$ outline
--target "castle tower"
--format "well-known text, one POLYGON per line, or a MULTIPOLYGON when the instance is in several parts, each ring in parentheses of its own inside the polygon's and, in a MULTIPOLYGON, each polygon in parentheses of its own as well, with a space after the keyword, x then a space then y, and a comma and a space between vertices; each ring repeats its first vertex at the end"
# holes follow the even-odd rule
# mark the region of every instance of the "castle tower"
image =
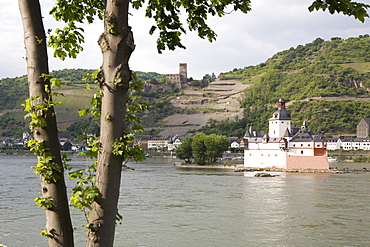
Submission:
POLYGON ((180 63, 179 68, 180 82, 182 83, 186 83, 187 81, 187 64, 185 63, 180 63))
POLYGON ((289 112, 285 109, 285 105, 286 101, 282 98, 280 98, 278 102, 278 108, 273 114, 272 118, 269 119, 269 136, 271 137, 275 137, 279 138, 280 137, 284 137, 286 134, 286 130, 290 131, 291 125, 291 116, 289 112))

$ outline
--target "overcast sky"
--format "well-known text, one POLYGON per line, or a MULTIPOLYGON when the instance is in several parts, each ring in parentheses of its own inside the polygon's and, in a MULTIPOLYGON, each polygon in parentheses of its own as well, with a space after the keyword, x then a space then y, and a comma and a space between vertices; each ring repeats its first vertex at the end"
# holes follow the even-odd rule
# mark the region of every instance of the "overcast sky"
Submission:
MULTIPOLYGON (((135 39, 136 49, 131 57, 130 64, 131 69, 137 71, 165 73, 178 73, 178 63, 188 63, 188 76, 198 80, 205 74, 225 72, 238 68, 260 64, 279 51, 311 42, 318 37, 328 40, 332 37, 348 38, 370 33, 370 19, 362 23, 352 17, 337 14, 331 15, 327 12, 309 12, 307 8, 313 0, 253 0, 252 5, 252 10, 248 15, 234 12, 222 18, 210 18, 209 23, 218 36, 216 41, 212 43, 197 37, 195 33, 189 33, 183 36, 183 43, 187 48, 174 51, 164 51, 162 55, 157 53, 156 44, 156 37, 148 34, 152 21, 144 17, 143 12, 134 12, 130 20, 135 39)), ((18 7, 18 0, 0 0, 0 78, 20 76, 26 74, 26 67, 22 25, 18 7)), ((98 69, 101 64, 101 54, 96 41, 103 30, 102 22, 85 27, 86 39, 84 50, 77 59, 68 59, 61 61, 52 57, 52 51, 49 51, 50 65, 50 71, 66 68, 77 68, 98 69)), ((50 1, 41 0, 45 23, 45 29, 58 26, 48 14, 50 1)), ((362 0, 366 2, 370 0, 362 0)))

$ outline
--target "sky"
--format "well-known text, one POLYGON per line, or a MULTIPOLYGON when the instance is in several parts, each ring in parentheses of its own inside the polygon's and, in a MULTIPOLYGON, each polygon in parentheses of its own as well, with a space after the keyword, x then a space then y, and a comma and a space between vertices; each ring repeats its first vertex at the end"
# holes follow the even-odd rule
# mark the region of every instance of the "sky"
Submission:
MULTIPOLYGON (((309 43, 319 37, 325 40, 329 40, 334 37, 348 38, 370 33, 370 18, 363 23, 353 18, 338 14, 331 15, 327 12, 309 12, 308 7, 313 0, 252 0, 252 11, 247 14, 233 12, 221 18, 217 17, 211 17, 207 20, 210 26, 217 33, 217 40, 212 43, 198 37, 196 33, 190 32, 182 36, 183 44, 188 48, 171 51, 166 50, 162 54, 158 54, 156 46, 156 35, 149 35, 149 30, 154 21, 144 17, 144 11, 133 11, 129 20, 134 36, 136 48, 130 59, 130 68, 135 71, 156 72, 163 74, 179 73, 179 63, 187 63, 189 77, 200 79, 206 74, 227 72, 237 68, 242 68, 264 62, 277 52, 309 43)), ((18 0, 0 0, 0 78, 21 76, 26 74, 25 52, 23 38, 23 29, 18 7, 18 0)), ((49 65, 50 71, 68 68, 98 69, 103 61, 97 42, 99 36, 103 30, 103 22, 98 22, 91 25, 85 26, 85 38, 84 51, 75 59, 67 59, 63 61, 52 57, 53 52, 49 49, 49 65)), ((45 29, 61 27, 61 23, 55 22, 52 17, 48 15, 52 1, 40 0, 43 12, 45 29)), ((370 0, 362 0, 367 4, 370 0)))

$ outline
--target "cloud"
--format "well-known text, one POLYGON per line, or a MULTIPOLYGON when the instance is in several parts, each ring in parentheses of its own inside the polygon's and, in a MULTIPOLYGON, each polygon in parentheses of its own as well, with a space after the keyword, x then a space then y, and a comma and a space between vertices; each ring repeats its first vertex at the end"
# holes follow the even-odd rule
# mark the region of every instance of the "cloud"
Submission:
POLYGON ((25 71, 24 54, 23 49, 24 45, 22 37, 23 35, 23 31, 20 25, 21 21, 18 8, 17 1, 7 1, 1 0, 0 3, 1 6, 0 11, 0 52, 1 56, 0 63, 0 78, 7 76, 8 77, 24 74, 26 70, 25 71))
MULTIPOLYGON (((337 14, 331 15, 327 12, 317 11, 310 13, 307 8, 313 0, 260 0, 252 2, 252 11, 246 15, 234 11, 222 18, 214 17, 209 18, 209 24, 217 33, 217 41, 212 43, 201 39, 193 32, 183 36, 183 42, 187 49, 179 49, 175 51, 166 51, 161 54, 157 54, 156 43, 156 37, 148 34, 153 21, 143 17, 144 11, 134 11, 130 19, 134 34, 136 49, 131 57, 130 64, 131 69, 148 72, 169 73, 178 73, 178 64, 184 62, 188 64, 188 75, 199 80, 204 74, 213 72, 217 74, 237 68, 258 64, 265 61, 274 54, 279 51, 311 42, 318 37, 328 40, 332 37, 356 37, 362 34, 370 33, 369 21, 362 23, 350 17, 337 14)), ((0 0, 1 7, 0 14, 0 37, 2 58, 0 62, 0 78, 18 76, 26 73, 26 63, 22 58, 25 54, 23 42, 23 34, 21 20, 18 11, 17 1, 0 0)), ((51 70, 66 68, 89 68, 96 69, 100 67, 102 61, 100 50, 97 44, 97 40, 103 28, 101 22, 86 28, 86 41, 84 52, 76 59, 68 59, 63 62, 53 58, 50 50, 49 54, 51 70)), ((48 27, 57 25, 47 13, 49 1, 42 0, 45 22, 48 27)))

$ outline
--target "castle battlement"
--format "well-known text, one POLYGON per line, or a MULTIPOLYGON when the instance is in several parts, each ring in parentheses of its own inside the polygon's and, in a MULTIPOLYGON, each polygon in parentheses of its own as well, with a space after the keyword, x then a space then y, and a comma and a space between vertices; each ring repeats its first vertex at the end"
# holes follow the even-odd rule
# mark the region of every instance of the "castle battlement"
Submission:
POLYGON ((179 74, 167 74, 165 75, 167 80, 172 81, 170 82, 178 84, 181 89, 183 84, 187 83, 187 63, 180 63, 179 66, 179 74))

